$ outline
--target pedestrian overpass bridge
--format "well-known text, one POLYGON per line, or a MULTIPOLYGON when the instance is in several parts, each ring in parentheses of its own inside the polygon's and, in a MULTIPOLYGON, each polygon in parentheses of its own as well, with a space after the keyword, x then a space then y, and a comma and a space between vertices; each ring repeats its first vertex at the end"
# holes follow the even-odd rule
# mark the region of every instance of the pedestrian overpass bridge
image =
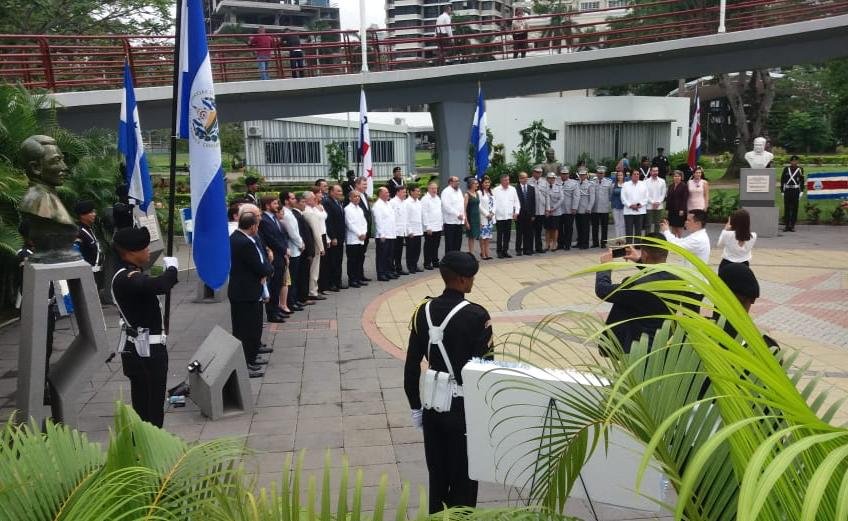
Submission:
MULTIPOLYGON (((256 73, 253 55, 241 43, 236 47, 210 43, 219 117, 223 122, 286 117, 358 110, 360 87, 367 92, 369 109, 428 104, 432 114, 442 163, 448 171, 465 171, 467 159, 467 142, 478 84, 483 86, 487 100, 638 82, 648 82, 815 62, 848 56, 848 1, 819 1, 765 2, 761 0, 742 0, 733 4, 739 18, 728 18, 728 32, 715 32, 717 25, 701 16, 715 12, 715 8, 678 11, 678 19, 651 19, 656 15, 646 15, 640 28, 617 28, 609 21, 580 24, 568 20, 559 22, 560 32, 541 31, 536 38, 549 52, 530 52, 527 57, 513 58, 510 30, 485 34, 502 37, 500 48, 491 50, 498 41, 486 38, 486 44, 468 39, 456 43, 444 64, 416 51, 417 62, 401 61, 398 56, 406 51, 387 50, 386 40, 368 49, 371 72, 359 72, 355 49, 343 38, 332 46, 340 51, 330 55, 323 43, 305 51, 317 57, 305 77, 285 78, 287 59, 281 59, 277 49, 273 58, 283 79, 245 80, 256 73), (589 46, 579 27, 592 26, 593 44, 589 46), (472 61, 482 55, 488 61, 472 61)), ((50 54, 50 42, 40 42, 49 68, 42 79, 31 77, 24 85, 52 87, 60 124, 73 130, 117 126, 122 90, 102 86, 118 86, 124 55, 136 61, 136 94, 143 128, 169 128, 172 90, 168 76, 173 47, 152 45, 132 47, 125 39, 123 55, 109 50, 79 57, 78 48, 64 44, 66 68, 81 72, 62 81, 55 53, 50 54)), ((3 75, 4 54, 0 42, 0 79, 3 75)), ((87 50, 101 44, 83 42, 87 50)), ((425 41, 414 39, 391 42, 425 41)))

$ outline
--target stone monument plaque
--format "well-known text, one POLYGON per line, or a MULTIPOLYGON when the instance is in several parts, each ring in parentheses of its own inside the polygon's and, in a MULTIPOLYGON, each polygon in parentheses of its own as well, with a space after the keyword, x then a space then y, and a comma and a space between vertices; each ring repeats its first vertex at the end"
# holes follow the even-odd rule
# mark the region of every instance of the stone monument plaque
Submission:
POLYGON ((749 175, 746 179, 746 193, 770 193, 769 184, 770 176, 766 174, 767 175, 749 175))

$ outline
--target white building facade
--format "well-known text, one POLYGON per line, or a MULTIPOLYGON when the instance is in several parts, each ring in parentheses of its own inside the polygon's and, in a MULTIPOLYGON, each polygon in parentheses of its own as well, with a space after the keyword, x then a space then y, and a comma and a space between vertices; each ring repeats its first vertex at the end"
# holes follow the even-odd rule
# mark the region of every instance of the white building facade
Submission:
MULTIPOLYGON (((245 161, 248 168, 258 173, 270 182, 312 182, 316 179, 329 177, 330 163, 326 146, 336 142, 346 152, 349 168, 356 171, 358 176, 362 174, 357 155, 359 136, 358 113, 350 120, 318 116, 244 122, 245 148, 245 161)), ((414 170, 415 152, 415 134, 406 125, 388 125, 369 123, 374 179, 383 180, 390 178, 393 167, 400 166, 406 173, 414 170)))

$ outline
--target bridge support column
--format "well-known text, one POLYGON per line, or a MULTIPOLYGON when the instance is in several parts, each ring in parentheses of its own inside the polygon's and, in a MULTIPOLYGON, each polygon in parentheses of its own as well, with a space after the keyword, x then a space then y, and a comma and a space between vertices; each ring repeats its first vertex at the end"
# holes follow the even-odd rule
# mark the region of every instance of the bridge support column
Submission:
POLYGON ((441 187, 446 186, 449 176, 455 176, 462 180, 469 174, 468 165, 468 151, 470 144, 470 135, 472 119, 474 114, 475 104, 473 100, 467 102, 448 101, 428 104, 436 136, 438 160, 441 187))

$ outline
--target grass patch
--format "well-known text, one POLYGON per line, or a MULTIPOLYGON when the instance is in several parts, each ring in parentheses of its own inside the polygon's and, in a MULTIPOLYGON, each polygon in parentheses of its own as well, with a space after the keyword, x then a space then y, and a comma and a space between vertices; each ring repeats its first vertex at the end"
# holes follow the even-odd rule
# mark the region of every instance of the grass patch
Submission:
POLYGON ((427 150, 416 150, 415 155, 415 166, 418 168, 432 168, 436 166, 436 165, 432 158, 432 152, 427 150))

